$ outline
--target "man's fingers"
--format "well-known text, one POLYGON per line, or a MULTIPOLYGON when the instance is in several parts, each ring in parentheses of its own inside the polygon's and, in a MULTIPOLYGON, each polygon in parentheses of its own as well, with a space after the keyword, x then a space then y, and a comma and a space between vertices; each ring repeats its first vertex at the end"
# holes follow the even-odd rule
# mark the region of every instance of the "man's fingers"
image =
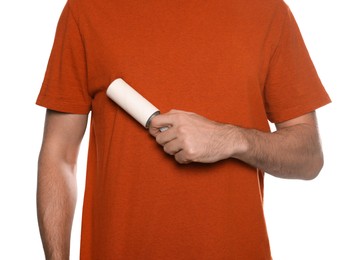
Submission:
POLYGON ((157 143, 163 146, 167 143, 172 141, 172 140, 176 139, 175 129, 171 127, 166 130, 167 131, 161 132, 155 136, 156 140, 157 143))
POLYGON ((169 112, 155 116, 151 121, 149 129, 151 134, 155 136, 160 133, 158 132, 163 132, 165 131, 172 126, 173 126, 178 123, 181 118, 180 117, 185 115, 188 113, 183 111, 177 110, 170 110, 169 112))
POLYGON ((149 133, 155 137, 161 133, 162 132, 164 132, 170 128, 172 124, 172 120, 167 116, 165 114, 161 115, 158 115, 153 118, 152 119, 149 128, 149 133))
POLYGON ((180 152, 181 151, 181 147, 180 147, 178 142, 176 140, 172 140, 174 141, 169 142, 163 146, 165 152, 169 154, 170 155, 174 155, 180 152))
POLYGON ((192 162, 212 162, 216 161, 214 151, 210 152, 215 148, 220 146, 221 140, 216 140, 212 139, 216 130, 216 123, 194 113, 176 110, 172 110, 167 113, 158 115, 151 120, 150 132, 155 138, 157 143, 163 146, 166 153, 170 155, 174 155, 176 161, 181 164, 186 164, 192 162), (165 131, 161 131, 160 129, 167 126, 170 127, 165 131))

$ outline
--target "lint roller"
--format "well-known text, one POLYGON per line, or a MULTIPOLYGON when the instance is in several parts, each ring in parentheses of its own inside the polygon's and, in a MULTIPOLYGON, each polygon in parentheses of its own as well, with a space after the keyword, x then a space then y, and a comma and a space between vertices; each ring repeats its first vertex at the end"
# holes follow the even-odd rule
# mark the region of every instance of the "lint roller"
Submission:
MULTIPOLYGON (((160 112, 159 109, 153 105, 122 79, 118 78, 111 83, 106 92, 107 96, 111 99, 135 119, 143 126, 146 128, 149 128, 150 123, 153 117, 161 113, 160 112)), ((163 128, 159 130, 162 131, 166 130, 168 128, 163 128)))

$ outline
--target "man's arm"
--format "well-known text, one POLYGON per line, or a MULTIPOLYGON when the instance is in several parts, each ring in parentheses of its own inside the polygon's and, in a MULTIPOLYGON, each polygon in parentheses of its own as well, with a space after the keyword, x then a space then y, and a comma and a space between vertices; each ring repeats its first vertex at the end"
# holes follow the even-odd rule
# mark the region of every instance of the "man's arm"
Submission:
POLYGON ((43 141, 39 157, 38 166, 37 205, 37 211, 39 227, 46 258, 51 260, 58 259, 69 259, 71 227, 76 203, 76 164, 79 147, 87 125, 87 115, 68 114, 47 110, 44 131, 43 141))
POLYGON ((236 158, 277 177, 285 178, 312 179, 317 176, 323 165, 323 156, 318 133, 315 111, 282 123, 276 124, 277 130, 273 133, 267 133, 252 129, 247 129, 232 125, 218 123, 207 119, 196 114, 182 111, 173 110, 168 113, 156 116, 151 122, 150 133, 155 137, 157 142, 163 146, 165 151, 169 154, 174 155, 176 160, 180 163, 200 162, 205 163, 210 163, 229 158, 236 158), (160 133, 158 129, 164 126, 170 126, 169 130, 160 133))

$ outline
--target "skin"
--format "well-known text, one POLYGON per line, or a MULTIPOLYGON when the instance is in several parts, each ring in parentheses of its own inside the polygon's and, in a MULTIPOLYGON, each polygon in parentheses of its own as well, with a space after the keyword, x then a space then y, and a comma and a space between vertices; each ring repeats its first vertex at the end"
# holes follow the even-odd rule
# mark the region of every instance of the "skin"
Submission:
MULTIPOLYGON (((266 133, 251 129, 247 129, 232 125, 219 123, 190 112, 171 110, 170 112, 154 117, 149 128, 150 133, 163 148, 165 152, 173 156, 178 163, 188 164, 192 162, 211 163, 230 158, 238 159, 278 177, 284 178, 311 179, 316 178, 323 164, 323 156, 318 134, 317 123, 315 112, 310 113, 288 121, 277 124, 277 131, 273 133, 266 133), (160 133, 159 128, 169 126, 168 130, 160 133)), ((47 260, 69 259, 70 247, 70 236, 76 201, 76 166, 79 147, 87 125, 87 115, 79 115, 56 112, 48 110, 46 116, 42 148, 39 156, 38 171, 37 206, 39 226, 45 254, 47 260)))
POLYGON ((176 110, 171 110, 170 112, 154 117, 151 123, 149 131, 156 139, 157 143, 163 146, 165 152, 174 156, 177 162, 184 164, 194 162, 211 163, 230 158, 238 159, 277 177, 293 179, 312 179, 317 176, 323 165, 323 155, 319 138, 316 115, 314 112, 280 123, 276 124, 277 131, 273 133, 267 133, 252 129, 247 129, 232 125, 215 122, 193 113, 176 110), (170 126, 167 131, 160 132, 159 129, 165 126, 170 126))
POLYGON ((77 195, 76 178, 76 164, 79 147, 87 125, 87 116, 61 113, 48 110, 46 114, 43 141, 39 157, 38 166, 37 201, 37 211, 39 227, 46 259, 55 260, 69 259, 70 239, 71 230, 77 195))

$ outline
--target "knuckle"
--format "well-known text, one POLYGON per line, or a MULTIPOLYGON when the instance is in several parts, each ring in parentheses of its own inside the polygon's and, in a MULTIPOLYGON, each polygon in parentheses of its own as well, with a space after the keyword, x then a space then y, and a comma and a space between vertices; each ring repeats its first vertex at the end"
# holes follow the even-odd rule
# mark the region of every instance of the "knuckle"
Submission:
POLYGON ((163 148, 164 152, 170 155, 173 155, 172 151, 166 146, 163 146, 163 148))
POLYGON ((176 131, 178 135, 178 136, 182 137, 186 135, 188 132, 185 126, 183 125, 179 125, 176 129, 176 131))
POLYGON ((198 152, 192 147, 188 147, 185 151, 185 158, 189 161, 196 161, 197 155, 198 157, 198 152))
POLYGON ((157 140, 155 141, 159 144, 162 144, 162 141, 160 135, 158 134, 155 139, 157 140))
POLYGON ((180 164, 188 164, 189 162, 189 160, 187 158, 175 155, 175 160, 180 164))

